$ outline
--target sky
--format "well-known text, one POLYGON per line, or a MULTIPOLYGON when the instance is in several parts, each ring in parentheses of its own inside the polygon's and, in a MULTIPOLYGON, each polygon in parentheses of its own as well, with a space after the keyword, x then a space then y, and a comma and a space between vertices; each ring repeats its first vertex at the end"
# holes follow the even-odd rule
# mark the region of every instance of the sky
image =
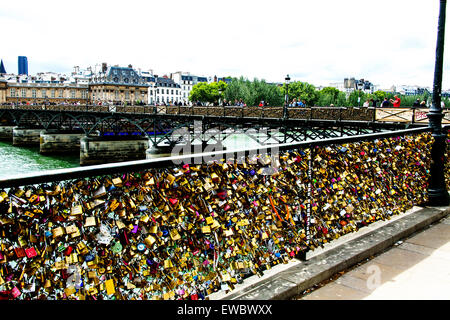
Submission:
MULTIPOLYGON (((3 28, 0 56, 8 73, 17 73, 17 56, 28 56, 29 74, 48 72, 70 73, 75 65, 82 69, 105 62, 109 65, 131 66, 145 70, 151 69, 158 75, 181 71, 207 76, 226 76, 264 79, 269 82, 283 82, 287 74, 295 81, 305 81, 317 86, 340 82, 345 78, 367 79, 381 88, 389 88, 393 85, 415 85, 432 87, 433 83, 439 8, 439 0, 380 0, 374 1, 352 0, 279 0, 275 1, 259 0, 198 0, 142 1, 136 0, 118 1, 80 0, 76 1, 23 0, 2 2, 0 13, 0 24, 3 28)), ((450 69, 450 31, 446 27, 442 90, 450 89, 448 73, 450 69)))

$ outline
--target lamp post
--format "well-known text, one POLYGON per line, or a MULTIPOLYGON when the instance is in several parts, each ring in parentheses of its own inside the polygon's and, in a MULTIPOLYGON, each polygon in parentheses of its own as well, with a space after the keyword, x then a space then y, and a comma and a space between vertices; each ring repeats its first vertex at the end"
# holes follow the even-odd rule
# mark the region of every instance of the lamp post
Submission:
POLYGON ((288 89, 290 81, 290 78, 288 74, 285 78, 286 89, 285 102, 285 103, 283 111, 283 118, 286 118, 287 116, 287 109, 289 102, 289 96, 288 89))
POLYGON ((446 147, 446 135, 442 129, 442 121, 443 115, 441 105, 441 92, 442 80, 443 60, 444 44, 445 22, 446 0, 440 0, 440 5, 438 25, 438 30, 436 50, 433 90, 432 104, 427 115, 429 122, 429 128, 431 129, 434 140, 431 152, 431 158, 430 177, 428 191, 428 205, 437 206, 445 206, 450 204, 449 195, 446 187, 444 173, 445 156, 444 151, 446 147))

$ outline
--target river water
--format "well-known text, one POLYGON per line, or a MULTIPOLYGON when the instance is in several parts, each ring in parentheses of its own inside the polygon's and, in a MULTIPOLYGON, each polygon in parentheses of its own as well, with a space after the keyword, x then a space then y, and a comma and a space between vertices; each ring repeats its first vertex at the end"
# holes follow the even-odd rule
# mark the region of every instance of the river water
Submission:
MULTIPOLYGON (((19 147, 13 146, 11 142, 0 141, 0 178, 11 177, 20 174, 26 174, 46 170, 70 168, 79 167, 79 154, 63 155, 57 155, 53 156, 43 155, 39 154, 39 146, 33 147, 19 147)), ((235 149, 254 148, 259 146, 258 143, 244 134, 235 134, 227 137, 222 143, 227 149, 235 149)))

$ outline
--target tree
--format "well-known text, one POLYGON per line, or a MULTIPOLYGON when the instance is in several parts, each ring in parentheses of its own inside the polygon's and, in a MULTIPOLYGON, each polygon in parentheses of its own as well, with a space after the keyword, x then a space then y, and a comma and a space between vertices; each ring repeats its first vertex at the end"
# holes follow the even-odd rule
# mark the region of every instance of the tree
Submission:
POLYGON ((336 106, 341 106, 346 103, 345 94, 343 95, 343 99, 342 100, 342 95, 339 93, 343 93, 336 88, 332 87, 326 87, 319 91, 319 95, 317 103, 317 105, 322 106, 329 106, 332 104, 336 106))
POLYGON ((367 95, 361 90, 353 90, 348 97, 348 106, 354 107, 361 106, 362 106, 364 102, 367 98, 367 95), (359 101, 358 103, 358 99, 359 97, 359 101))
POLYGON ((251 81, 243 77, 238 78, 240 79, 234 78, 227 87, 224 93, 224 98, 232 102, 242 99, 248 107, 258 105, 260 101, 264 101, 272 106, 282 106, 284 99, 283 94, 277 85, 265 83, 265 80, 261 80, 255 79, 251 81))
POLYGON ((224 93, 224 98, 232 102, 242 99, 245 103, 248 103, 250 95, 250 88, 249 81, 245 79, 242 77, 238 78, 240 79, 234 78, 233 78, 231 82, 227 87, 224 93))
MULTIPOLYGON (((304 82, 297 81, 289 84, 288 90, 289 96, 289 100, 293 100, 295 98, 299 100, 305 101, 306 105, 311 106, 316 105, 319 98, 319 94, 315 87, 311 84, 304 82)), ((286 84, 284 84, 282 88, 283 95, 287 94, 286 93, 286 84)))
POLYGON ((198 83, 193 86, 189 96, 189 101, 196 101, 212 103, 217 104, 219 100, 223 99, 224 93, 227 87, 226 83, 222 81, 214 82, 209 84, 205 82, 198 83))

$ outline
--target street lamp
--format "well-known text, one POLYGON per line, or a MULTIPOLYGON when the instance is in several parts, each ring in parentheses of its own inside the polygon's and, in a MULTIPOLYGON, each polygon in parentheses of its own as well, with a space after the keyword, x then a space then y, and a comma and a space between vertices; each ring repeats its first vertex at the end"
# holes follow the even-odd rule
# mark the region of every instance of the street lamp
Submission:
POLYGON ((428 204, 434 206, 448 206, 450 201, 448 192, 446 188, 444 173, 445 156, 444 151, 446 147, 446 135, 442 129, 442 121, 443 115, 441 105, 441 94, 444 45, 445 21, 446 4, 446 0, 440 0, 440 4, 437 41, 436 50, 434 78, 432 104, 427 115, 429 122, 429 128, 431 129, 434 140, 432 145, 431 156, 430 177, 428 191, 428 204))
POLYGON ((288 89, 290 81, 290 78, 288 74, 285 78, 286 90, 285 100, 285 104, 283 112, 283 117, 286 118, 287 116, 287 107, 289 103, 289 96, 288 89))

